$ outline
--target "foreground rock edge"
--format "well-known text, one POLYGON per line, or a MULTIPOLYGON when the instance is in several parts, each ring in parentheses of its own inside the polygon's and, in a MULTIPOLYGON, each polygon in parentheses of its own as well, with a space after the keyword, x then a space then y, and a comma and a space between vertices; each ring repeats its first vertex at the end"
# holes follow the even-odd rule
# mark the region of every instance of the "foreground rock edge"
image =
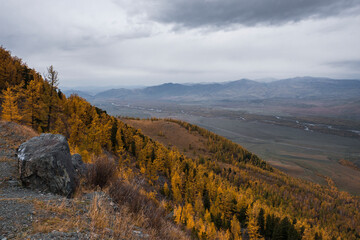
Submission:
POLYGON ((81 159, 81 155, 77 154, 71 155, 68 143, 65 137, 59 134, 52 134, 49 133, 34 137, 20 145, 17 151, 18 165, 20 180, 23 186, 39 190, 70 197, 74 194, 79 182, 79 176, 85 173, 85 166, 81 159))

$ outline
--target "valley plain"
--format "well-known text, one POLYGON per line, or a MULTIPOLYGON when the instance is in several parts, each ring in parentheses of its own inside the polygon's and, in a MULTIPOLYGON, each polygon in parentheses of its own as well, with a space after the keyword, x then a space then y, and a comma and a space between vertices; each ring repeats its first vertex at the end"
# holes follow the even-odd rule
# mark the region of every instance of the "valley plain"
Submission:
MULTIPOLYGON (((114 116, 125 116, 142 119, 159 118, 170 118, 182 120, 198 125, 225 137, 245 147, 250 151, 255 153, 275 167, 290 175, 322 184, 328 184, 356 195, 360 195, 360 124, 358 115, 359 94, 352 90, 348 93, 349 98, 332 95, 325 96, 320 93, 304 98, 292 98, 288 96, 268 99, 260 96, 254 99, 230 100, 226 98, 215 100, 207 95, 210 88, 213 93, 213 88, 208 86, 203 91, 202 100, 194 100, 195 92, 190 94, 191 90, 172 90, 173 84, 165 84, 160 86, 142 90, 141 94, 133 90, 112 90, 100 94, 96 97, 84 95, 90 102, 114 116)), ((143 129, 143 125, 137 123, 135 127, 143 129)), ((297 87, 300 80, 295 80, 297 87)), ((183 89, 183 86, 174 86, 178 88, 183 89)), ((294 94, 299 90, 292 90, 294 94)), ((198 90, 199 95, 202 90, 198 90)), ((162 131, 161 126, 158 131, 162 131)), ((150 134, 152 138, 155 134, 150 134)))

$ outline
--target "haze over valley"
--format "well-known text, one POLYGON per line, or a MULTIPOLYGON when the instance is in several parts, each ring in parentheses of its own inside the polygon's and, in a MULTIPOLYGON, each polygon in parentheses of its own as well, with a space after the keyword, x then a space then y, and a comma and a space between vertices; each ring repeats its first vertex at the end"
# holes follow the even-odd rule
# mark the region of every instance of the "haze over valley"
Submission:
POLYGON ((179 119, 193 123, 226 137, 240 144, 269 162, 274 166, 294 176, 326 184, 326 177, 330 177, 340 189, 346 190, 356 194, 360 194, 360 172, 352 167, 341 165, 341 160, 349 161, 360 168, 360 80, 344 80, 324 78, 300 77, 265 83, 245 79, 223 83, 197 84, 178 84, 170 83, 149 87, 134 89, 111 89, 93 94, 79 90, 66 90, 65 95, 77 94, 102 109, 107 110, 111 115, 125 116, 137 118, 172 118, 179 119))

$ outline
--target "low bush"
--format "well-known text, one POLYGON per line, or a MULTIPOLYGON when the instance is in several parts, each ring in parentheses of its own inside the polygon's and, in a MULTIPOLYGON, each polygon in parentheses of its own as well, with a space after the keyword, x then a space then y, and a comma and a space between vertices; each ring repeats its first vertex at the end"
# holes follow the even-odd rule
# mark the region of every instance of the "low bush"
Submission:
POLYGON ((99 158, 95 159, 94 163, 89 165, 89 167, 86 178, 87 178, 87 184, 92 187, 98 187, 103 188, 110 185, 111 182, 116 178, 116 174, 117 170, 114 161, 104 157, 103 158, 99 158))
POLYGON ((119 179, 113 182, 109 189, 109 194, 114 201, 120 205, 126 205, 130 211, 136 214, 140 213, 145 215, 148 221, 147 222, 148 227, 160 230, 164 223, 164 219, 166 214, 164 209, 158 206, 150 199, 146 196, 140 193, 139 189, 132 184, 126 183, 119 179))

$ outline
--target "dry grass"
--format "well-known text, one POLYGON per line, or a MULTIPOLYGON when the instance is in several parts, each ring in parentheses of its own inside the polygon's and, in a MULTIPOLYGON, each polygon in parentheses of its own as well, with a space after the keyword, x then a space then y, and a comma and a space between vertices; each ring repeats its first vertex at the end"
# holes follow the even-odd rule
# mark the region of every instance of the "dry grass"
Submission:
POLYGON ((54 230, 62 232, 80 232, 87 233, 93 239, 136 239, 135 228, 135 224, 142 222, 135 217, 125 208, 121 207, 119 211, 114 211, 114 206, 108 199, 101 195, 95 194, 91 202, 87 202, 85 206, 80 204, 78 201, 72 202, 66 202, 70 200, 65 200, 60 203, 56 202, 46 202, 35 200, 34 202, 34 206, 37 212, 36 214, 37 218, 33 224, 33 233, 48 233, 54 231, 54 230))
POLYGON ((13 124, 12 127, 12 128, 15 133, 16 134, 27 138, 28 139, 39 135, 35 130, 30 127, 22 125, 17 124, 13 124))
POLYGON ((0 137, 6 141, 6 145, 2 146, 4 149, 5 147, 7 151, 12 150, 16 150, 19 146, 22 143, 34 137, 40 135, 35 131, 29 127, 17 124, 17 123, 0 120, 0 129, 1 127, 0 137))
POLYGON ((199 153, 204 156, 210 156, 209 152, 206 145, 207 139, 202 136, 196 132, 190 132, 176 123, 170 122, 163 120, 158 120, 154 121, 148 120, 122 119, 121 120, 135 128, 140 129, 144 134, 161 143, 166 146, 170 147, 175 146, 178 150, 182 152, 189 157, 193 158, 196 157, 199 153))
POLYGON ((33 232, 36 233, 40 232, 43 233, 47 233, 51 232, 55 230, 61 232, 68 232, 76 230, 81 232, 82 230, 82 222, 80 218, 80 217, 75 218, 73 217, 67 218, 63 218, 56 216, 54 216, 49 218, 47 217, 41 218, 35 222, 33 224, 33 232))
POLYGON ((0 162, 10 162, 15 160, 9 158, 5 156, 1 156, 0 158, 0 162))
POLYGON ((109 201, 98 195, 95 195, 90 205, 88 215, 91 220, 90 223, 90 231, 96 233, 104 238, 123 239, 136 239, 134 233, 134 227, 138 220, 131 215, 127 209, 123 207, 118 211, 115 212, 113 207, 109 201))
POLYGON ((38 232, 47 233, 55 230, 63 232, 76 231, 83 231, 85 228, 84 221, 82 218, 82 210, 75 206, 72 202, 71 204, 64 200, 61 203, 49 201, 47 202, 41 201, 34 199, 34 209, 36 210, 38 217, 33 223, 33 232, 36 233, 38 232))
POLYGON ((162 221, 161 217, 165 215, 164 211, 156 206, 151 199, 144 195, 140 193, 139 189, 136 185, 127 183, 117 180, 110 186, 109 193, 113 200, 120 205, 124 205, 128 207, 130 211, 136 214, 144 214, 149 220, 146 226, 153 228, 160 228, 160 222, 162 221))
POLYGON ((13 134, 24 137, 24 138, 29 139, 31 138, 39 135, 35 130, 30 127, 22 125, 13 122, 3 121, 5 120, 0 120, 0 125, 6 129, 8 133, 13 134))
POLYGON ((166 219, 166 213, 164 208, 155 204, 150 198, 141 193, 140 189, 141 188, 134 183, 129 183, 118 180, 113 182, 109 189, 109 194, 114 201, 121 206, 123 206, 128 209, 131 214, 137 219, 136 224, 138 226, 140 226, 148 231, 151 239, 188 239, 188 236, 170 221, 166 219))
POLYGON ((56 202, 49 201, 47 202, 42 201, 35 199, 34 202, 34 207, 37 209, 42 209, 51 212, 59 214, 71 214, 74 209, 74 204, 72 204, 68 203, 65 199, 59 204, 56 202))
POLYGON ((160 207, 153 203, 151 199, 140 193, 139 188, 127 183, 123 183, 119 180, 113 182, 109 188, 109 192, 114 199, 109 197, 104 193, 92 193, 93 196, 90 202, 88 198, 80 199, 65 199, 61 201, 47 201, 33 200, 34 208, 36 212, 33 224, 33 233, 48 233, 53 231, 68 232, 79 232, 86 233, 94 239, 137 239, 141 238, 148 239, 188 239, 185 233, 165 218, 165 211, 160 207), (117 203, 112 202, 113 200, 117 203))
MULTIPOLYGON (((147 236, 148 239, 186 239, 187 235, 183 232, 170 221, 166 219, 166 212, 164 208, 155 203, 156 202, 142 192, 140 185, 134 182, 125 182, 116 177, 120 174, 113 161, 104 157, 96 160, 90 169, 86 179, 87 186, 91 189, 99 187, 109 194, 110 198, 115 202, 118 209, 115 211, 107 199, 96 195, 90 205, 88 215, 90 219, 90 228, 91 232, 95 232, 105 238, 109 237, 110 235, 116 239, 130 239, 134 238, 138 239, 139 236, 147 236)), ((84 189, 79 189, 79 196, 84 189)))
POLYGON ((166 213, 164 207, 158 205, 150 198, 144 194, 140 186, 135 183, 124 182, 119 179, 115 180, 111 177, 110 186, 105 188, 102 192, 79 192, 79 198, 70 199, 64 199, 61 201, 47 201, 33 200, 34 209, 36 210, 35 219, 33 223, 33 233, 48 233, 53 231, 68 232, 79 232, 87 234, 92 239, 172 239, 190 239, 187 234, 183 231, 171 221, 166 218, 166 213), (90 202, 88 195, 92 196, 90 202))

